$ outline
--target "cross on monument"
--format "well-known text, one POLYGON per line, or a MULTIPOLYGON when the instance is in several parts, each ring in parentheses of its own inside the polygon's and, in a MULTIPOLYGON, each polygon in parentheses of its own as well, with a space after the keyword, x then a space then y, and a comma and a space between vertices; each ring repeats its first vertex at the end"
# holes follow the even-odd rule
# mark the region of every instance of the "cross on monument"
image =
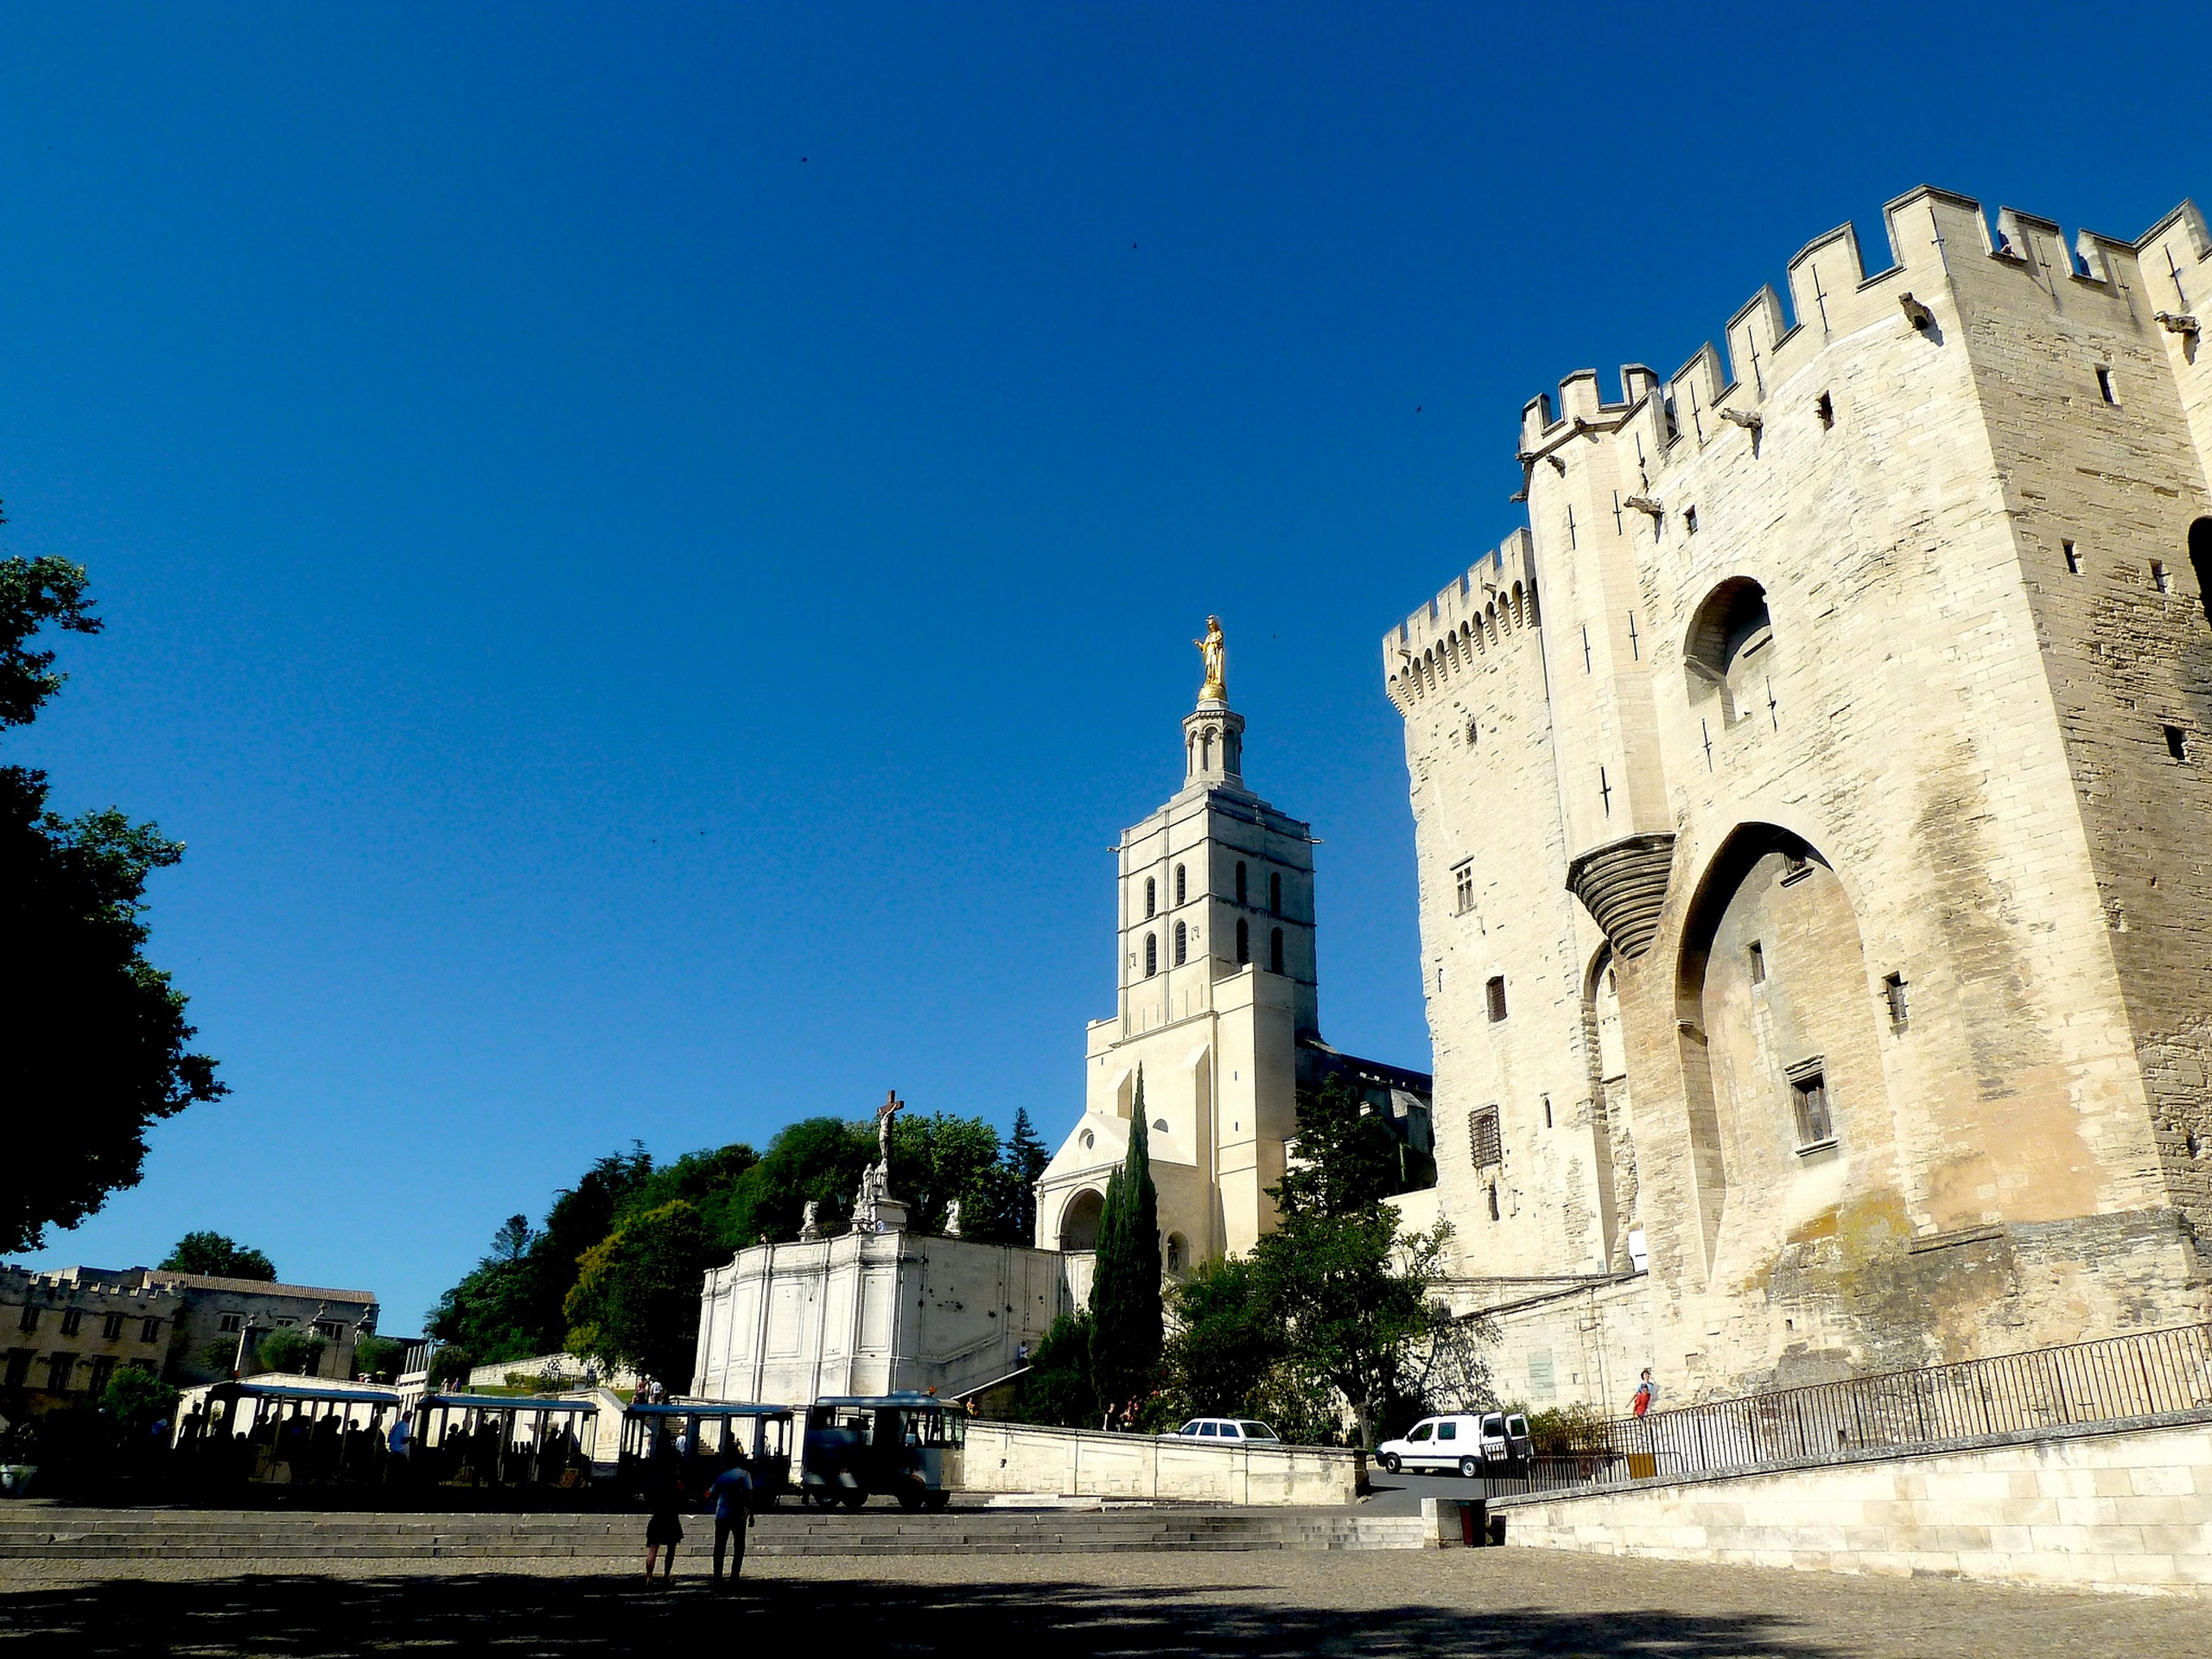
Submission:
POLYGON ((887 1090, 887 1101, 876 1112, 880 1160, 887 1180, 891 1130, 894 1115, 904 1109, 906 1104, 897 1096, 895 1090, 887 1090))

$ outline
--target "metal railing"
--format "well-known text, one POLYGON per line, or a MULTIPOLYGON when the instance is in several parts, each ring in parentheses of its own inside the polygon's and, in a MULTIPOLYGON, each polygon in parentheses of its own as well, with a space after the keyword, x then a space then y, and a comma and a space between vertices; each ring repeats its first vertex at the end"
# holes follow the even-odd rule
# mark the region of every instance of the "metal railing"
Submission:
POLYGON ((2018 1432, 2088 1425, 2212 1408, 2212 1325, 2178 1327, 1758 1394, 1613 1421, 1585 1449, 1531 1459, 1522 1470, 1486 1482, 1490 1494, 1501 1497, 1638 1479, 1723 1471, 1751 1466, 1821 1463, 1870 1449, 1929 1448, 2018 1432))

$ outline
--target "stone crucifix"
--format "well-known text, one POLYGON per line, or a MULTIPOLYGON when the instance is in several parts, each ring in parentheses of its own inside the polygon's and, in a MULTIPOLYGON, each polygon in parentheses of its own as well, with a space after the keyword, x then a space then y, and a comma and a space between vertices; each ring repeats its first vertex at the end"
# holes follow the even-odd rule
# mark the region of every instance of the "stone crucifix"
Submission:
POLYGON ((883 1172, 887 1192, 888 1165, 893 1121, 895 1114, 905 1109, 906 1103, 898 1098, 894 1090, 887 1091, 886 1103, 876 1111, 876 1118, 879 1150, 879 1163, 883 1172))

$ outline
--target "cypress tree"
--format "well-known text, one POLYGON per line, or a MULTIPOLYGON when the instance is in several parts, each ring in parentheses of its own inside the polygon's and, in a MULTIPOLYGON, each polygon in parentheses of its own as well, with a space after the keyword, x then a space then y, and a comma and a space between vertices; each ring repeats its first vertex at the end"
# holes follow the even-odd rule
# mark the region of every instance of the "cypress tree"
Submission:
POLYGON ((1147 1116, 1141 1071, 1137 1079, 1128 1149, 1123 1166, 1109 1178, 1100 1218, 1091 1300, 1090 1349, 1094 1379, 1100 1399, 1109 1411, 1148 1396, 1157 1386, 1163 1338, 1160 1254, 1155 1189, 1149 1171, 1147 1116))

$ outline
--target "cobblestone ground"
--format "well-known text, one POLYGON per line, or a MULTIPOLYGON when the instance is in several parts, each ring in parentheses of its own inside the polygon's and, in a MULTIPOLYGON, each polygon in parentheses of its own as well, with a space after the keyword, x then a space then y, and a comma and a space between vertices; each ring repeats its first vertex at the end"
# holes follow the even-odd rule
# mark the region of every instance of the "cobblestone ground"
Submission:
POLYGON ((1638 1659, 1888 1659, 1888 1656, 2027 1656, 2029 1659, 2212 1654, 2212 1604, 1631 1561, 1518 1548, 1497 1551, 966 1556, 753 1560, 735 1600, 710 1594, 697 1556, 686 1556, 673 1589, 648 1591, 629 1576, 537 1560, 486 1573, 482 1563, 0 1563, 0 1653, 235 1655, 470 1654, 568 1656, 773 1651, 995 1656, 1345 1655, 1607 1656, 1638 1659))

